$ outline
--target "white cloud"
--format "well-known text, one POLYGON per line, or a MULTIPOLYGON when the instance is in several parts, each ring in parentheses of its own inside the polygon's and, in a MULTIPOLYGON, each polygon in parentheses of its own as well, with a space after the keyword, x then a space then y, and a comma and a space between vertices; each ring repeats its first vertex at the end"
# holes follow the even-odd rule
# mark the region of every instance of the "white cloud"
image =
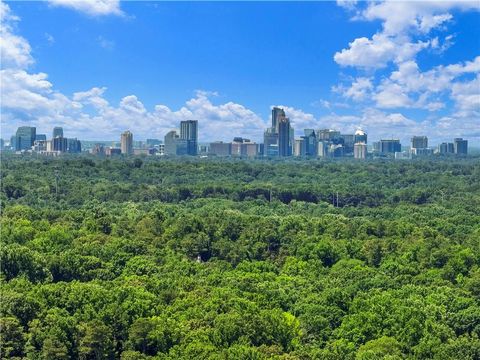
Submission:
POLYGON ((3 2, 0 2, 0 51, 1 57, 0 62, 2 68, 24 68, 32 64, 34 61, 31 55, 31 47, 27 40, 20 36, 14 34, 14 29, 16 24, 19 20, 18 16, 13 15, 8 5, 3 2))
POLYGON ((425 42, 419 41, 415 43, 411 42, 408 36, 400 36, 394 37, 388 36, 382 33, 374 34, 371 40, 365 37, 357 38, 353 42, 349 43, 349 47, 334 54, 334 59, 339 65, 346 66, 351 66, 369 69, 382 68, 386 66, 393 61, 398 63, 404 61, 414 58, 419 51, 426 48, 431 44, 427 41, 425 42))
POLYGON ((56 6, 70 8, 75 10, 86 14, 90 16, 97 16, 116 15, 120 16, 125 15, 120 8, 120 4, 119 0, 48 0, 51 5, 56 6))

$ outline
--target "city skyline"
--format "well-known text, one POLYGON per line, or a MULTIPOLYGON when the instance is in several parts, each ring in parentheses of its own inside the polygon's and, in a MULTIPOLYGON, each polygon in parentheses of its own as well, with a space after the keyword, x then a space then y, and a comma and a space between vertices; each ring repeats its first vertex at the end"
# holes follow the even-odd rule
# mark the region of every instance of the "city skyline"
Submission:
POLYGON ((2 138, 8 139, 19 126, 36 126, 39 133, 49 133, 54 126, 62 126, 70 136, 85 140, 115 140, 125 129, 130 129, 137 139, 161 138, 183 120, 198 119, 201 123, 198 129, 200 142, 220 140, 228 141, 239 135, 263 143, 264 129, 270 125, 270 111, 275 105, 283 108, 295 131, 295 138, 303 135, 304 129, 336 129, 346 134, 359 129, 366 131, 372 139, 397 137, 405 144, 414 136, 428 135, 432 146, 459 137, 467 138, 471 147, 480 146, 480 58, 478 54, 479 4, 472 2, 382 3, 264 3, 181 4, 108 2, 102 9, 95 1, 81 6, 69 1, 52 1, 48 3, 2 3, 2 138), (217 12, 216 23, 202 25, 195 34, 188 22, 200 15, 208 19, 217 12), (125 37, 129 32, 138 37, 137 48, 127 44, 136 39, 125 37), (274 18, 284 19, 285 27, 271 23, 274 18), (156 36, 149 28, 162 31, 156 36))

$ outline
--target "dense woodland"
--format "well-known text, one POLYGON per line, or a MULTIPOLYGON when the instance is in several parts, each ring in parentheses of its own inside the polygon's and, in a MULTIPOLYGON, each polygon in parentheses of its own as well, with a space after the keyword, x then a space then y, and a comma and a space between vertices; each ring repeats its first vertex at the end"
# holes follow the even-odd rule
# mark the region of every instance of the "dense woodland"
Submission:
POLYGON ((142 158, 106 159, 85 156, 54 159, 2 155, 1 230, 1 358, 18 359, 342 359, 480 359, 480 158, 397 161, 264 161, 142 158))

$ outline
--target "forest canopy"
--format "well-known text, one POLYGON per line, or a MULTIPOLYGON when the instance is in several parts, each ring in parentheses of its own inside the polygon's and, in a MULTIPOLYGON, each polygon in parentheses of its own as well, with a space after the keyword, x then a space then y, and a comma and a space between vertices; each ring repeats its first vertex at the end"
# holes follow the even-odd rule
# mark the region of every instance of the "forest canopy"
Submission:
POLYGON ((190 159, 63 157, 57 159, 1 155, 1 357, 12 359, 301 359, 480 359, 480 158, 401 161, 323 161, 315 160, 265 161, 190 159))

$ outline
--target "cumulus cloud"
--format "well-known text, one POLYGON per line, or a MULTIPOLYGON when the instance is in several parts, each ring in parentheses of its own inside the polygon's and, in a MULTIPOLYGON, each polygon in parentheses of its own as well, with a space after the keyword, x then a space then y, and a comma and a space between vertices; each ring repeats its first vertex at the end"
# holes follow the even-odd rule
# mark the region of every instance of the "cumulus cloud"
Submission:
POLYGON ((16 24, 20 19, 12 13, 9 6, 5 2, 0 2, 0 37, 2 41, 0 42, 1 66, 3 68, 24 68, 32 64, 34 61, 31 55, 31 47, 27 40, 22 37, 15 34, 14 31, 16 24))
POLYGON ((115 15, 120 16, 125 15, 120 8, 120 4, 119 0, 48 0, 52 6, 56 6, 70 8, 77 11, 84 13, 90 16, 98 16, 115 15))

